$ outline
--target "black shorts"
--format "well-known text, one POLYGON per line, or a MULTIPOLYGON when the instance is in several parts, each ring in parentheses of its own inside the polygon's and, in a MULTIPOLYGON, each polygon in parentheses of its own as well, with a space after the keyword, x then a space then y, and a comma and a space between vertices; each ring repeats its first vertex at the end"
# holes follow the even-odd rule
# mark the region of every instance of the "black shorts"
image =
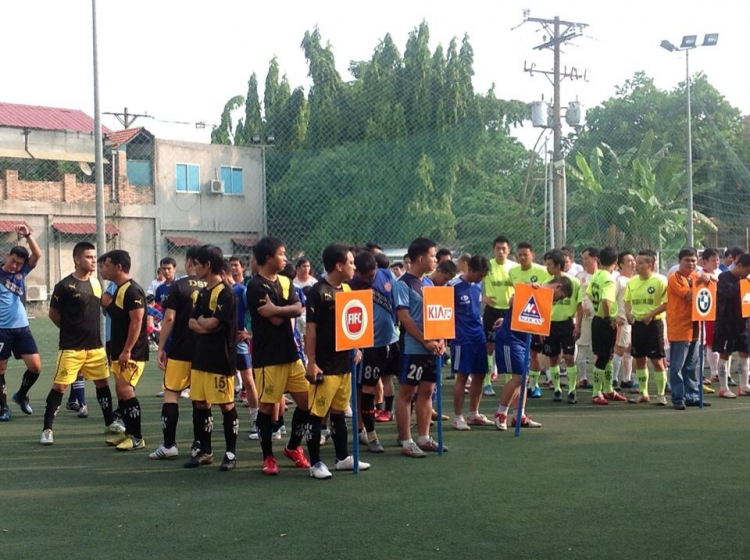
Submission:
POLYGON ((727 332, 720 328, 720 323, 716 323, 714 334, 714 338, 712 350, 721 354, 730 354, 737 352, 748 353, 748 340, 745 332, 738 333, 727 332))
POLYGON ((497 320, 503 318, 506 310, 494 308, 490 306, 485 306, 482 319, 486 338, 488 342, 494 342, 494 331, 493 326, 497 320))
POLYGON ((575 354, 574 322, 572 318, 564 321, 552 321, 550 335, 545 338, 543 346, 543 355, 550 357, 556 357, 561 354, 571 356, 575 354))
POLYGON ((400 375, 401 358, 398 342, 395 342, 389 345, 381 347, 367 348, 363 350, 362 362, 358 368, 358 385, 372 386, 376 386, 380 378, 389 375, 400 375))
POLYGON ((591 331, 592 333, 592 350, 595 356, 610 356, 613 354, 616 337, 616 329, 612 326, 612 322, 610 318, 604 318, 595 316, 592 321, 591 331))
POLYGON ((646 357, 653 360, 660 359, 665 357, 664 331, 664 324, 662 320, 658 319, 646 324, 640 321, 635 321, 632 327, 632 348, 631 353, 632 357, 637 359, 646 357))
POLYGON ((412 386, 418 386, 420 382, 428 382, 433 383, 437 382, 437 356, 430 354, 404 354, 400 378, 400 383, 412 386))
POLYGON ((0 329, 0 360, 8 360, 12 354, 15 359, 21 359, 22 356, 29 355, 38 354, 39 352, 30 328, 27 326, 18 328, 6 328, 0 329))
POLYGON ((542 341, 542 337, 539 335, 532 335, 531 340, 530 351, 538 353, 542 353, 544 345, 542 341))

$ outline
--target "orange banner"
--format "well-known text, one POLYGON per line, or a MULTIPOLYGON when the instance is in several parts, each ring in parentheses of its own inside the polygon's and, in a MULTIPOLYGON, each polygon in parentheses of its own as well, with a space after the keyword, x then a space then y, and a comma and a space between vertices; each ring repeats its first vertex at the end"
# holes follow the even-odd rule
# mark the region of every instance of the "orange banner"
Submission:
POLYGON ((423 310, 424 336, 425 340, 451 339, 455 338, 455 318, 454 295, 454 288, 449 286, 443 287, 438 287, 432 286, 423 288, 423 310))
POLYGON ((554 290, 550 288, 542 287, 536 289, 529 284, 521 283, 516 283, 511 326, 511 330, 545 336, 550 335, 552 309, 554 290))
POLYGON ((746 279, 742 279, 740 282, 740 288, 742 307, 742 316, 746 318, 750 317, 750 280, 746 279))
POLYGON ((692 321, 715 321, 716 317, 716 282, 709 282, 711 283, 697 285, 693 287, 692 321))
POLYGON ((336 337, 336 351, 341 351, 374 346, 374 337, 373 294, 372 290, 356 290, 358 291, 340 292, 335 293, 336 337))

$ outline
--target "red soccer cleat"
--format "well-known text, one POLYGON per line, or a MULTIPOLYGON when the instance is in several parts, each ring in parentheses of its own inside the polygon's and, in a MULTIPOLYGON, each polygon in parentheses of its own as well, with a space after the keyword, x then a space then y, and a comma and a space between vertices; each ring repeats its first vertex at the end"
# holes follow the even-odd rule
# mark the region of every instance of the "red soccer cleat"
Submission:
POLYGON ((616 391, 613 391, 608 393, 604 393, 604 397, 609 401, 623 402, 627 402, 628 398, 616 391))
POLYGON ((592 398, 592 404, 597 405, 607 405, 610 403, 609 402, 603 395, 599 395, 592 398))
MULTIPOLYGON (((310 468, 310 462, 306 457, 301 447, 291 450, 284 446, 283 452, 285 456, 292 460, 297 468, 310 468)), ((278 473, 278 466, 277 471, 278 473)))
POLYGON ((264 459, 263 464, 262 473, 266 475, 277 475, 279 472, 279 470, 275 457, 271 456, 264 459))
POLYGON ((391 411, 385 410, 377 410, 375 413, 375 420, 378 422, 387 422, 392 421, 393 415, 391 411))

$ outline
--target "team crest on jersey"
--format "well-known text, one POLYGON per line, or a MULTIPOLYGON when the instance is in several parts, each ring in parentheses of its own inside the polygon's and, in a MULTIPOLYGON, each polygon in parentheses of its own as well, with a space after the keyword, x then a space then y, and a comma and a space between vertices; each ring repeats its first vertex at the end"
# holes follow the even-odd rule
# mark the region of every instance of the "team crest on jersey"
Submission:
POLYGON ((654 294, 656 290, 655 291, 655 287, 651 286, 649 288, 648 286, 647 292, 650 294, 654 294))
POLYGON ((327 398, 326 400, 325 396, 320 396, 317 400, 316 402, 317 406, 322 408, 326 407, 327 403, 327 398))
POLYGON ((392 291, 392 285, 390 282, 386 282, 384 285, 384 290, 388 292, 392 291))
POLYGON ((544 321, 540 313, 536 298, 532 295, 524 307, 519 317, 520 321, 530 323, 536 325, 541 325, 544 321))
POLYGON ((533 282, 537 282, 538 278, 538 276, 534 275, 530 277, 530 281, 533 282))

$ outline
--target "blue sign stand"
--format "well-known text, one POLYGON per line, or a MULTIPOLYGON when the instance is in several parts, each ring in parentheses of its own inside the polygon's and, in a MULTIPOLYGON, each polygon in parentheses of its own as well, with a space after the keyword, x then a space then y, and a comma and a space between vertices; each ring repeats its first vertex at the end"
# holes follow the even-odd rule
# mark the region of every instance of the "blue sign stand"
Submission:
POLYGON ((353 467, 353 474, 359 474, 359 458, 360 454, 359 443, 358 414, 357 391, 357 386, 358 366, 355 360, 356 351, 352 351, 351 356, 351 405, 352 413, 353 443, 353 458, 354 462, 353 467))
POLYGON ((442 383, 441 379, 442 375, 443 357, 441 354, 436 357, 437 379, 436 391, 437 409, 437 420, 438 442, 438 455, 443 455, 443 431, 442 408, 442 383))
POLYGON ((517 405, 515 433, 515 437, 519 437, 521 434, 522 412, 523 412, 527 389, 526 388, 530 361, 531 334, 526 334, 526 344, 524 356, 524 362, 525 366, 521 376, 521 383, 520 392, 517 405))

